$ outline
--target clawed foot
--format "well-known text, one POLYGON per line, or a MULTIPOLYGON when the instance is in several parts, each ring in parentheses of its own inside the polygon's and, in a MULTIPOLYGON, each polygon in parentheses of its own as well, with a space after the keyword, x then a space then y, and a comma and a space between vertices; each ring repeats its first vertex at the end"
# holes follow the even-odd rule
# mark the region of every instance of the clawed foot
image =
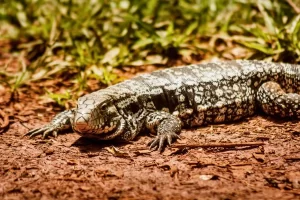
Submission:
POLYGON ((180 139, 179 135, 175 133, 166 133, 164 134, 163 134, 156 136, 153 140, 148 143, 148 146, 151 148, 149 149, 154 151, 157 150, 161 153, 162 153, 166 145, 171 145, 174 140, 180 139))
POLYGON ((157 133, 157 136, 147 145, 150 146, 151 151, 152 150, 157 150, 161 153, 164 149, 166 145, 171 145, 171 143, 177 139, 181 138, 177 135, 180 133, 181 129, 181 120, 176 116, 164 111, 157 111, 148 115, 146 121, 146 127, 153 133, 157 133))
POLYGON ((46 125, 40 128, 38 128, 31 130, 24 135, 25 136, 29 135, 30 139, 31 138, 37 135, 42 134, 42 138, 45 139, 51 132, 54 137, 58 137, 57 136, 58 129, 54 127, 52 127, 48 124, 49 125, 46 125))
POLYGON ((50 123, 40 128, 38 128, 31 130, 24 135, 25 136, 29 135, 30 138, 35 136, 41 134, 43 139, 47 137, 47 136, 51 134, 56 138, 59 131, 71 128, 71 120, 72 120, 74 115, 72 110, 67 110, 63 112, 56 115, 50 123))

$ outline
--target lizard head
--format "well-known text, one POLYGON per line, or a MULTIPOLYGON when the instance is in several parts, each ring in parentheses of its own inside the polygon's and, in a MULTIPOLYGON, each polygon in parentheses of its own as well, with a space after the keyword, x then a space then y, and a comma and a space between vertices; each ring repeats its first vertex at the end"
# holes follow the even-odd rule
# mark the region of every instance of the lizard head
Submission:
POLYGON ((92 137, 100 139, 112 139, 115 134, 114 134, 120 125, 121 117, 116 108, 110 96, 104 95, 105 96, 96 95, 92 93, 93 95, 89 94, 78 99, 78 103, 76 111, 74 116, 73 129, 81 135, 88 137, 92 137))

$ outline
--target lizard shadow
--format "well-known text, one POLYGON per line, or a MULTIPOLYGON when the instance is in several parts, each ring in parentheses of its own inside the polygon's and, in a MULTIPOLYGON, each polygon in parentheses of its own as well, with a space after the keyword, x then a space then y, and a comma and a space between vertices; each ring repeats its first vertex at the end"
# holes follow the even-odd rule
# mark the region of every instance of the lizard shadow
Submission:
POLYGON ((89 152, 99 152, 105 150, 105 148, 113 146, 116 147, 122 147, 126 145, 131 144, 136 140, 137 140, 141 137, 138 137, 134 140, 133 141, 129 141, 117 140, 118 139, 112 140, 101 140, 93 138, 84 137, 80 137, 71 145, 79 148, 80 152, 84 153, 89 152))

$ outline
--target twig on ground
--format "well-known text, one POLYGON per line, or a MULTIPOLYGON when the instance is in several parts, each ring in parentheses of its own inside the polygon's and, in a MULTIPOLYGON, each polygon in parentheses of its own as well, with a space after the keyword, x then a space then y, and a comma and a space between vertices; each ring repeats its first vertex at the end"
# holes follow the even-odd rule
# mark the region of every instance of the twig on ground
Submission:
POLYGON ((284 156, 285 160, 294 161, 300 161, 300 157, 285 157, 284 156))

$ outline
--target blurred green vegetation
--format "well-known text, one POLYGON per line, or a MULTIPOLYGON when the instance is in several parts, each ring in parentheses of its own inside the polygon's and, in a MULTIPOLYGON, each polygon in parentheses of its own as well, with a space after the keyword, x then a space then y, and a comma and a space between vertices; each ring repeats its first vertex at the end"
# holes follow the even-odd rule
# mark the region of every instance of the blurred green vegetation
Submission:
POLYGON ((0 8, 0 41, 7 41, 10 46, 9 52, 22 57, 19 62, 20 66, 19 73, 9 74, 0 65, 0 76, 15 90, 24 84, 51 78, 63 77, 79 84, 78 90, 85 89, 88 79, 95 79, 105 84, 111 84, 117 81, 116 75, 112 73, 113 68, 127 66, 138 66, 148 64, 167 64, 172 60, 182 60, 186 63, 217 57, 221 59, 263 59, 295 63, 300 61, 300 27, 299 0, 156 0, 2 0, 0 8))

